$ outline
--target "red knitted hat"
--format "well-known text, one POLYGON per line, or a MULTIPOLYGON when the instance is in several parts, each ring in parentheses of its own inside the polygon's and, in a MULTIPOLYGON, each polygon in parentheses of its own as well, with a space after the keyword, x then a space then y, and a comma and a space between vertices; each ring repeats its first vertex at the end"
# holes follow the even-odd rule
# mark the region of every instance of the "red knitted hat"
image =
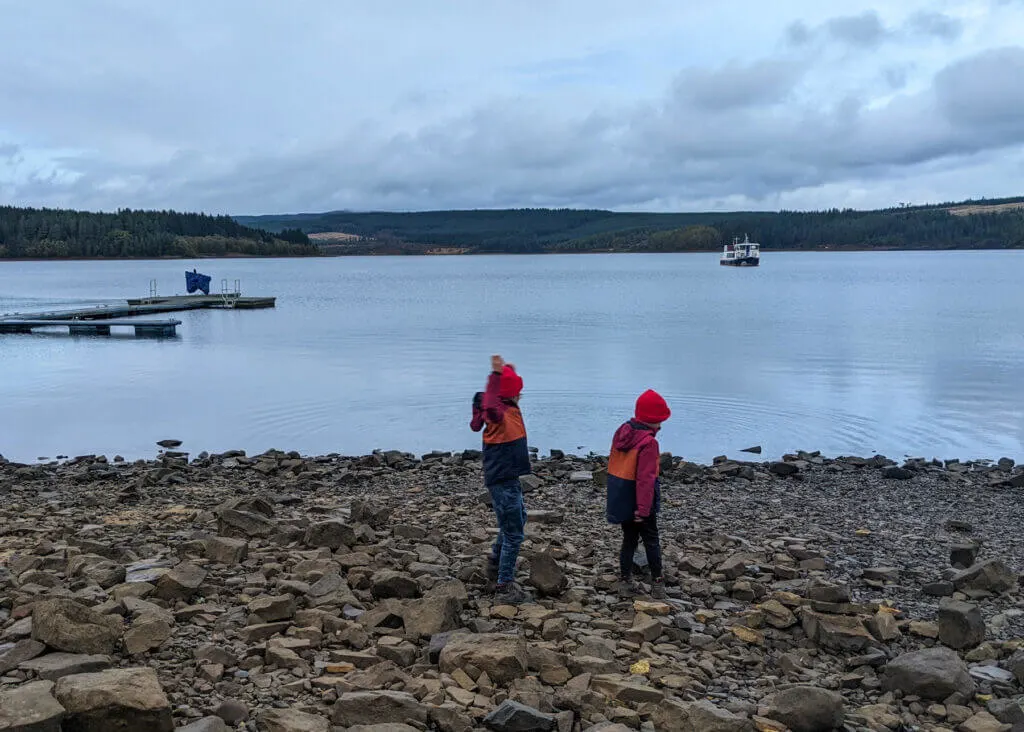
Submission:
POLYGON ((523 388, 523 380, 516 372, 513 367, 506 365, 501 373, 499 394, 502 399, 513 399, 519 396, 523 388))
POLYGON ((671 415, 671 411, 663 397, 653 390, 647 390, 636 400, 635 417, 639 422, 650 424, 659 424, 669 419, 671 415))

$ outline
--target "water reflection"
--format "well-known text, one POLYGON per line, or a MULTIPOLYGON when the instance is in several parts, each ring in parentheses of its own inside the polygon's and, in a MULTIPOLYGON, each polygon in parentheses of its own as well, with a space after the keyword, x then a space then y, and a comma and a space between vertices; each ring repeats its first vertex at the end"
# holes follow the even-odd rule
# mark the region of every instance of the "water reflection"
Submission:
MULTIPOLYGON (((518 364, 526 379, 524 406, 533 445, 605 452, 611 432, 643 388, 656 387, 668 398, 676 414, 662 435, 663 448, 701 461, 754 444, 764 444, 766 457, 801 448, 837 453, 907 453, 953 457, 1024 457, 1024 329, 1019 323, 1024 254, 1020 252, 767 254, 759 270, 724 269, 709 255, 640 255, 444 258, 393 258, 203 262, 200 268, 216 277, 241 278, 246 293, 277 295, 278 308, 264 312, 182 312, 178 341, 38 336, 0 336, 0 451, 10 458, 89 452, 150 456, 158 438, 181 437, 191 449, 297 449, 307 453, 395 448, 416 451, 473 446, 478 438, 467 430, 469 399, 484 379, 489 353, 500 351, 518 364)), ((155 276, 164 294, 182 290, 188 262, 0 263, 0 312, 92 303, 142 294, 155 276)))

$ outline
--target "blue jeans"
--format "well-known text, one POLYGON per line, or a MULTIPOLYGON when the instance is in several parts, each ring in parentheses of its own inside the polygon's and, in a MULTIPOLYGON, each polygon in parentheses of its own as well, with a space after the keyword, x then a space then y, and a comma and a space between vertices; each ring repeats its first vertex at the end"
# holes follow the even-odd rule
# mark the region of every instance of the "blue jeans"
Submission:
POLYGON ((516 564, 521 545, 524 539, 524 529, 527 518, 521 486, 518 478, 488 486, 499 529, 498 537, 492 547, 490 561, 498 566, 498 584, 506 584, 514 580, 516 564))

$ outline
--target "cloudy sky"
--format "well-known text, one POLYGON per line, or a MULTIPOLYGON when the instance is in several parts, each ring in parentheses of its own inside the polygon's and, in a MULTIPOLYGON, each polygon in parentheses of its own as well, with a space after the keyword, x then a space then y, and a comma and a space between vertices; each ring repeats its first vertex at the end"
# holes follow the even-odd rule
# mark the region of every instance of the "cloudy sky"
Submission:
POLYGON ((349 209, 409 210, 522 206, 599 207, 623 210, 671 210, 872 207, 1024 193, 1024 0, 844 0, 727 0, 713 4, 686 0, 292 0, 176 0, 0 0, 0 203, 98 209, 157 207, 240 214, 349 209))

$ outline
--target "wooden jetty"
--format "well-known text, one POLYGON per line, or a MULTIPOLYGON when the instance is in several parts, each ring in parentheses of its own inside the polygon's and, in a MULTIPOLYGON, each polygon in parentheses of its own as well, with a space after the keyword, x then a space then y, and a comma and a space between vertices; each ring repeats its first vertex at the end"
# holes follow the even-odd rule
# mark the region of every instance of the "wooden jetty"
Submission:
POLYGON ((37 320, 103 320, 177 312, 198 309, 254 309, 275 307, 276 297, 249 297, 216 295, 212 296, 200 295, 191 296, 152 297, 126 300, 123 304, 112 303, 91 307, 41 312, 21 313, 11 313, 0 316, 0 323, 7 322, 10 318, 37 320))
POLYGON ((226 294, 171 296, 153 296, 126 300, 127 305, 136 307, 149 306, 164 308, 163 312, 170 312, 175 310, 196 309, 256 309, 273 308, 276 304, 276 297, 244 297, 235 292, 226 294))
POLYGON ((225 291, 215 295, 155 296, 153 287, 149 297, 128 299, 121 303, 113 303, 74 309, 24 313, 11 313, 0 315, 0 333, 29 333, 36 328, 52 326, 65 326, 73 334, 92 334, 109 335, 111 327, 134 327, 136 336, 175 336, 179 320, 123 320, 129 318, 199 309, 259 309, 276 307, 276 297, 244 297, 239 294, 236 280, 236 290, 232 292, 225 291))
POLYGON ((31 333, 35 328, 67 327, 72 335, 110 335, 112 327, 130 327, 134 329, 134 335, 142 337, 172 337, 176 335, 176 328, 182 321, 170 319, 162 320, 118 320, 112 319, 92 320, 40 318, 2 318, 0 322, 0 333, 31 333))

